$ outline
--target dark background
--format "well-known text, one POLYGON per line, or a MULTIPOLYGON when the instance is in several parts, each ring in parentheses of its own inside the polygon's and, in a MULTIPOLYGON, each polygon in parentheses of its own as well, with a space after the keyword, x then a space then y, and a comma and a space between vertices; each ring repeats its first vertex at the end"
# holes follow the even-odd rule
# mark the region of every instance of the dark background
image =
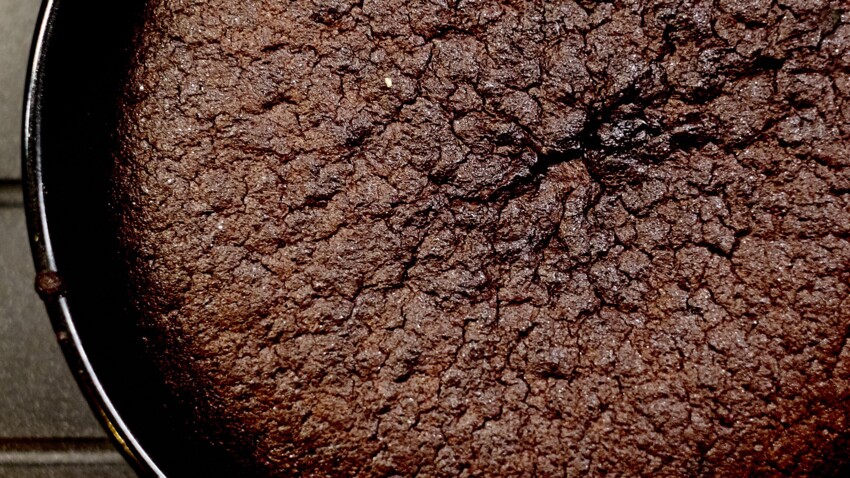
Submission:
POLYGON ((34 275, 27 238, 20 184, 20 117, 29 48, 40 0, 0 0, 0 478, 129 478, 135 476, 111 445, 83 399, 60 352, 44 309, 32 287, 34 275))

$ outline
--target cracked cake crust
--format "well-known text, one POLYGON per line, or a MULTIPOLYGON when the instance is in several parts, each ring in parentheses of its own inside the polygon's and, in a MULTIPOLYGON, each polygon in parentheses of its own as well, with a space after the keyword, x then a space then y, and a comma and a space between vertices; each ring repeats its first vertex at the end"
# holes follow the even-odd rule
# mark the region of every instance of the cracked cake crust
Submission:
POLYGON ((136 314, 147 342, 176 397, 194 411, 198 433, 264 476, 827 476, 847 463, 850 404, 850 10, 844 2, 824 0, 551 1, 295 0, 290 2, 154 0, 148 7, 123 100, 114 174, 115 200, 136 314))

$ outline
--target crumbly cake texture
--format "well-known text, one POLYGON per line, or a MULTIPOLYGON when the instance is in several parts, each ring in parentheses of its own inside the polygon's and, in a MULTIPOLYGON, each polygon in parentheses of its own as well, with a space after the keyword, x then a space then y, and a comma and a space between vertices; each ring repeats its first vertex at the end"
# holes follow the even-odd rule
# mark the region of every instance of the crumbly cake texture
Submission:
POLYGON ((830 0, 547 1, 299 0, 289 1, 150 1, 126 87, 115 164, 115 198, 135 308, 151 352, 179 400, 193 410, 197 433, 261 475, 318 477, 583 476, 825 476, 850 462, 850 5, 830 0))

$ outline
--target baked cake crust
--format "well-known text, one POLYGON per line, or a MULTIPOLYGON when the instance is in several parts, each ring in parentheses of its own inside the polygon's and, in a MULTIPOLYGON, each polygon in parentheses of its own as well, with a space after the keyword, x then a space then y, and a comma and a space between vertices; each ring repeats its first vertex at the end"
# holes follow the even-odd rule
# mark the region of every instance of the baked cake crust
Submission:
POLYGON ((846 2, 829 0, 545 1, 153 0, 148 8, 127 84, 115 163, 115 199, 138 321, 176 397, 195 410, 198 434, 266 476, 819 476, 833 474, 848 463, 850 376, 850 9, 846 2))

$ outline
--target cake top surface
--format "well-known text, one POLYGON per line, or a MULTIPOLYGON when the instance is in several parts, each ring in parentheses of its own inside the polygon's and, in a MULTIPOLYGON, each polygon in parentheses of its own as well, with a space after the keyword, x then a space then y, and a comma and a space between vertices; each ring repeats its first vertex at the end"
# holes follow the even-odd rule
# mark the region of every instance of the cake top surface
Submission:
POLYGON ((124 244, 141 322, 176 395, 195 409, 201 432, 268 476, 497 476, 813 474, 844 464, 848 424, 850 293, 850 12, 842 1, 569 1, 178 1, 151 1, 127 87, 115 176, 124 244))

